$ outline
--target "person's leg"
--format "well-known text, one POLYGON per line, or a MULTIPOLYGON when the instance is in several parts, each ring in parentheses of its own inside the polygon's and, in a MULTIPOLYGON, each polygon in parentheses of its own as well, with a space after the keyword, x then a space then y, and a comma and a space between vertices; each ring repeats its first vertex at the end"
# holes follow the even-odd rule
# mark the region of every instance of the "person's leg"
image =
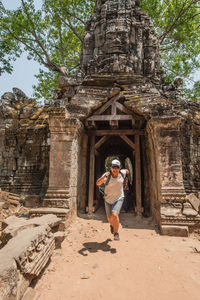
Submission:
POLYGON ((119 227, 119 215, 121 208, 123 204, 124 198, 121 198, 115 202, 112 207, 112 219, 114 231, 114 233, 118 233, 119 227))
POLYGON ((119 217, 118 213, 112 212, 112 218, 111 216, 112 220, 112 224, 114 231, 114 233, 118 233, 119 227, 119 217))
POLYGON ((105 209, 107 217, 108 223, 109 221, 111 233, 114 233, 113 219, 112 216, 112 205, 108 203, 105 201, 105 209))

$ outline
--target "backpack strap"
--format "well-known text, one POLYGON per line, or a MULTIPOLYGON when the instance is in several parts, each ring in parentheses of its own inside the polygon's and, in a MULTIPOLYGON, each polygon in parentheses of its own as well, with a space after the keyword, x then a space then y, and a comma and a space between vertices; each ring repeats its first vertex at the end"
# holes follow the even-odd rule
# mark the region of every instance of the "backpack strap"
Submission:
POLYGON ((119 172, 124 180, 126 176, 126 174, 124 175, 121 171, 121 169, 119 172))
MULTIPOLYGON (((111 178, 111 171, 109 175, 107 178, 106 183, 105 181, 105 186, 108 185, 109 182, 111 178)), ((124 175, 120 170, 119 172, 121 175, 124 180, 126 176, 126 173, 124 177, 124 175)))
POLYGON ((110 174, 109 174, 105 183, 105 186, 108 185, 109 182, 111 178, 111 171, 110 174))

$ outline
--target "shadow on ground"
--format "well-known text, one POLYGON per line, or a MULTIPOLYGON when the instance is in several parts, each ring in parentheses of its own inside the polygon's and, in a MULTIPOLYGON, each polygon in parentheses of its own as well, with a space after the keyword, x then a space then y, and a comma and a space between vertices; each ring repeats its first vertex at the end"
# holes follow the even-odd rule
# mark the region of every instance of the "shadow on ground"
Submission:
POLYGON ((109 239, 107 239, 107 240, 101 243, 95 242, 88 242, 83 244, 84 247, 78 251, 78 253, 84 256, 87 256, 89 252, 90 253, 95 253, 99 251, 100 250, 105 252, 109 252, 113 254, 117 253, 116 252, 116 248, 111 248, 111 247, 108 243, 113 240, 109 239))

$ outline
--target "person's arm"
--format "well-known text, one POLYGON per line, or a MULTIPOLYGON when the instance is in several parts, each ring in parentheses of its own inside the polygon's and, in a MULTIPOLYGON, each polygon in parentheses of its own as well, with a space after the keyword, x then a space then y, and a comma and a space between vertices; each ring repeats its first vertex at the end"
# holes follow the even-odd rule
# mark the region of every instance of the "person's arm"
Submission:
POLYGON ((109 176, 110 172, 108 172, 104 173, 96 182, 96 185, 99 186, 106 182, 107 177, 109 176))
POLYGON ((123 169, 126 171, 126 175, 129 174, 129 170, 127 169, 123 169))

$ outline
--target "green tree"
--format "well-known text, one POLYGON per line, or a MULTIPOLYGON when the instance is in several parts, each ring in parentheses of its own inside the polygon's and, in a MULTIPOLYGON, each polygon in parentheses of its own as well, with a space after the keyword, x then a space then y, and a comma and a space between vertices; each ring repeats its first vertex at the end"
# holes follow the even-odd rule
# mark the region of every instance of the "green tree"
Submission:
MULTIPOLYGON (((166 74, 166 80, 172 82, 175 77, 181 77, 192 84, 192 76, 195 71, 200 68, 200 0, 150 0, 141 0, 141 7, 147 12, 153 23, 154 27, 159 39, 161 51, 163 68, 166 74)), ((191 94, 193 89, 196 89, 195 98, 200 98, 199 90, 194 87, 190 89, 186 89, 187 95, 191 94)))
MULTIPOLYGON (((12 72, 12 61, 18 57, 24 50, 27 54, 28 59, 33 59, 41 64, 46 69, 41 69, 37 76, 39 83, 35 88, 35 94, 37 97, 41 96, 47 99, 52 94, 52 90, 57 87, 57 78, 59 74, 71 74, 77 70, 79 66, 79 58, 81 46, 83 38, 85 23, 93 11, 95 0, 42 0, 42 9, 36 9, 34 5, 34 0, 22 0, 19 8, 15 10, 6 10, 0 0, 0 75, 4 72, 12 72)), ((200 66, 200 0, 141 0, 140 6, 147 12, 152 21, 160 42, 163 67, 166 74, 166 80, 172 82, 175 77, 181 77, 192 81, 192 75, 200 66)), ((187 94, 194 99, 200 97, 199 88, 195 87, 186 90, 187 94)))
POLYGON ((57 85, 58 74, 72 73, 79 67, 79 57, 84 31, 85 22, 91 14, 93 7, 93 1, 85 0, 42 0, 43 5, 41 9, 36 9, 34 5, 34 0, 21 0, 21 4, 17 10, 6 10, 0 1, 0 75, 4 72, 12 72, 12 68, 11 61, 19 57, 22 51, 26 51, 28 59, 33 59, 47 69, 40 69, 39 74, 36 76, 39 81, 39 85, 34 87, 36 96, 42 96, 46 98, 52 95, 52 91, 57 85))

